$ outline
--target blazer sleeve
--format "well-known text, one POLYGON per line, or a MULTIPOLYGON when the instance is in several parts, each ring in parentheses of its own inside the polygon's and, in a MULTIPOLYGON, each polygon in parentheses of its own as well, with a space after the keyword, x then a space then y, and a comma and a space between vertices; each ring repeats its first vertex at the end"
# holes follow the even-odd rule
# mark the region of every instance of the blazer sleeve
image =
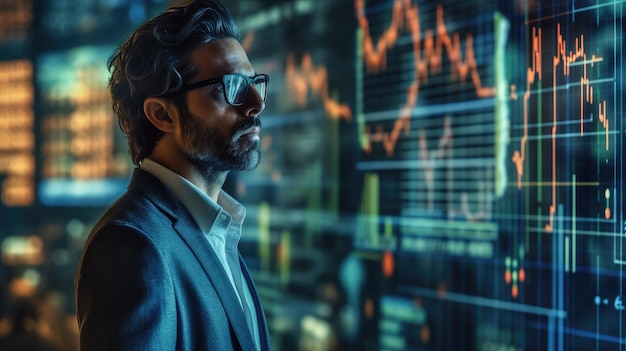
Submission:
POLYGON ((176 312, 173 283, 164 258, 151 239, 139 231, 123 225, 109 225, 94 233, 91 241, 86 245, 76 278, 76 302, 80 336, 80 350, 175 350, 176 338, 176 312))

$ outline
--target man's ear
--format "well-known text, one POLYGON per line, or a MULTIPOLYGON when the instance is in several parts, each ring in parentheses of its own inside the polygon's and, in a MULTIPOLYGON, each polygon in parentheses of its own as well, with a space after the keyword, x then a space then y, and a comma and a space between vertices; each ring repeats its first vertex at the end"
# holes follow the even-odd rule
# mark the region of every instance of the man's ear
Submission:
POLYGON ((170 117, 171 106, 171 102, 168 101, 162 98, 154 97, 149 97, 144 100, 143 107, 144 112, 149 121, 158 129, 165 133, 173 131, 175 127, 174 121, 170 117))

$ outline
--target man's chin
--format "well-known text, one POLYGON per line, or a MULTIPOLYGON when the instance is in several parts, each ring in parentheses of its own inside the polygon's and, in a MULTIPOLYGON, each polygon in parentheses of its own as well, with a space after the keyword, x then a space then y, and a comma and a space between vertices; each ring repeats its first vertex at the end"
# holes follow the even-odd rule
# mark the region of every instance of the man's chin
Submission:
POLYGON ((221 158, 221 163, 226 169, 224 170, 235 171, 249 171, 254 169, 260 164, 261 156, 261 152, 259 147, 244 151, 240 149, 236 152, 232 152, 226 155, 221 158))
POLYGON ((258 150, 253 150, 248 154, 246 162, 244 162, 243 167, 241 170, 248 171, 256 169, 260 163, 261 159, 261 152, 258 150))
POLYGON ((210 172, 217 171, 247 171, 255 169, 260 164, 261 156, 261 151, 257 144, 257 147, 245 151, 240 148, 239 150, 231 150, 228 152, 218 156, 214 155, 204 155, 200 157, 190 158, 191 163, 199 168, 210 172))

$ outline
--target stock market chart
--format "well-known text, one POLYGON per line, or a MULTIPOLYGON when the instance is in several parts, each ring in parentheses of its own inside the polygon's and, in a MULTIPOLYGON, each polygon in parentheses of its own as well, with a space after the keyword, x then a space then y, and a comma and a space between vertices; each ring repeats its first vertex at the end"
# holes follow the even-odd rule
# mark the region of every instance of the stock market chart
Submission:
MULTIPOLYGON (((540 2, 357 0, 349 4, 324 2, 316 7, 275 5, 282 26, 261 26, 252 14, 242 25, 253 34, 250 56, 272 71, 273 93, 266 118, 275 162, 261 187, 276 197, 263 207, 269 222, 301 234, 337 232, 350 237, 351 247, 340 256, 336 278, 344 293, 347 314, 359 322, 341 324, 347 344, 382 350, 618 350, 624 347, 622 283, 624 220, 622 206, 623 94, 623 1, 562 1, 540 2), (270 53, 266 36, 281 35, 287 40, 270 53), (293 221, 294 208, 306 209, 310 224, 293 221), (295 202, 294 189, 302 189, 300 202, 295 202)), ((277 244, 293 246, 299 238, 277 244)))

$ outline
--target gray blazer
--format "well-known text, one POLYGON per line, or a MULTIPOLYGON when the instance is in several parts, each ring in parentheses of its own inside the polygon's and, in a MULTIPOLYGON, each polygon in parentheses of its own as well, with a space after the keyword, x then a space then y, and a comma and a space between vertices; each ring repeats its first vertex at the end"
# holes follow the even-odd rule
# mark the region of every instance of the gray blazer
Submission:
MULTIPOLYGON (((255 350, 254 343, 236 295, 220 262, 192 217, 175 195, 159 179, 144 171, 135 168, 126 193, 108 209, 89 235, 75 277, 75 291, 81 350, 255 350)), ((266 320, 255 287, 245 263, 240 256, 243 274, 251 289, 259 321, 261 350, 270 350, 270 346, 266 320)))

